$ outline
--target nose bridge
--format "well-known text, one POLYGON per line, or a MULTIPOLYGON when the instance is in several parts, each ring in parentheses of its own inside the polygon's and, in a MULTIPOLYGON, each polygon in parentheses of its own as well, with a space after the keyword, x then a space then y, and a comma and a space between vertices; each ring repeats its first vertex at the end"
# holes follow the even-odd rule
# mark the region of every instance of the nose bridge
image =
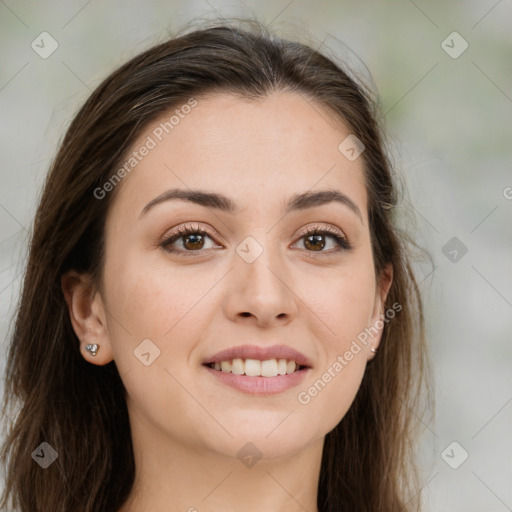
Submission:
POLYGON ((262 321, 267 322, 273 319, 286 317, 290 318, 295 314, 296 308, 294 295, 290 288, 289 282, 291 277, 286 265, 285 256, 270 233, 259 232, 245 238, 236 248, 236 253, 234 257, 234 272, 233 279, 235 284, 230 297, 231 314, 247 316, 248 313, 262 321))
POLYGON ((277 278, 275 274, 284 273, 284 266, 278 245, 269 233, 258 233, 257 235, 246 237, 238 246, 236 250, 238 257, 237 266, 245 276, 247 286, 251 287, 255 290, 277 293, 281 292, 282 281, 277 278))

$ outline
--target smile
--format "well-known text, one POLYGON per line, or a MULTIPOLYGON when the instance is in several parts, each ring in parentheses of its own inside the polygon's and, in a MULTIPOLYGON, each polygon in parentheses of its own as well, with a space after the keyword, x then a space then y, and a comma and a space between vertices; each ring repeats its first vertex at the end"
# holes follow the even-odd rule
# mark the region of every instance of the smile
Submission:
POLYGON ((279 375, 290 375, 306 367, 297 364, 295 360, 289 359, 270 359, 261 361, 256 359, 248 359, 236 358, 231 360, 225 360, 207 364, 207 366, 215 370, 227 373, 238 375, 269 377, 276 377, 279 375))

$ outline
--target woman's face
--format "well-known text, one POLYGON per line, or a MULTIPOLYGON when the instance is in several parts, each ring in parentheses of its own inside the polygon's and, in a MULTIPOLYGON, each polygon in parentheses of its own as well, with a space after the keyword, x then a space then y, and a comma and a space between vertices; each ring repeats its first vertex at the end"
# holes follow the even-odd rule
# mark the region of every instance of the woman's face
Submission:
POLYGON ((181 445, 234 457, 250 441, 267 457, 278 457, 296 451, 322 439, 343 417, 353 401, 380 335, 368 336, 365 344, 357 339, 379 319, 390 280, 376 283, 369 229, 362 157, 357 158, 341 144, 351 132, 320 107, 295 93, 281 92, 256 101, 243 100, 224 93, 198 99, 193 108, 175 108, 150 125, 133 146, 137 164, 121 181, 107 219, 102 302, 105 313, 105 334, 99 341, 103 355, 114 359, 124 383, 133 432, 155 443, 169 438, 181 445), (289 375, 247 376, 239 372, 273 374, 295 365, 278 361, 301 359, 293 350, 301 353, 308 368, 289 375), (250 359, 246 366, 235 360, 229 373, 208 366, 219 352, 236 350, 219 356, 226 371, 232 359, 250 359), (164 195, 171 191, 181 191, 182 199, 164 195), (319 193, 337 191, 339 200, 319 193))

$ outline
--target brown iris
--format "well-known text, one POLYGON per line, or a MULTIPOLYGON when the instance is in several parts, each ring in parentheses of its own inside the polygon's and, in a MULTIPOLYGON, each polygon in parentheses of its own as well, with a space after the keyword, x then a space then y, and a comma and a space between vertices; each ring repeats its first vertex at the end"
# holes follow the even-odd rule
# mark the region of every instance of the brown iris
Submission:
POLYGON ((316 251, 321 250, 325 247, 325 240, 323 240, 324 236, 325 235, 321 235, 317 234, 318 235, 310 235, 305 238, 304 243, 307 248, 311 248, 307 246, 309 245, 307 244, 311 244, 311 246, 312 250, 316 251))
POLYGON ((204 243, 204 239, 203 235, 199 234, 189 234, 184 237, 184 242, 183 244, 186 249, 200 249, 203 247, 204 243), (187 244, 192 244, 190 245, 187 244))

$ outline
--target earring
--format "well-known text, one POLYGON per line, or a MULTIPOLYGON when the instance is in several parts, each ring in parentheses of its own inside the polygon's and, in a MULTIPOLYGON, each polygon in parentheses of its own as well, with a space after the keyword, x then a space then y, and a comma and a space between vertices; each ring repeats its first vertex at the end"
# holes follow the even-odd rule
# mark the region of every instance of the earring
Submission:
POLYGON ((371 350, 375 355, 377 352, 377 350, 376 349, 372 347, 371 350))
POLYGON ((98 345, 96 344, 89 344, 85 346, 85 350, 89 351, 92 355, 92 356, 96 356, 97 351, 98 349, 98 345))

